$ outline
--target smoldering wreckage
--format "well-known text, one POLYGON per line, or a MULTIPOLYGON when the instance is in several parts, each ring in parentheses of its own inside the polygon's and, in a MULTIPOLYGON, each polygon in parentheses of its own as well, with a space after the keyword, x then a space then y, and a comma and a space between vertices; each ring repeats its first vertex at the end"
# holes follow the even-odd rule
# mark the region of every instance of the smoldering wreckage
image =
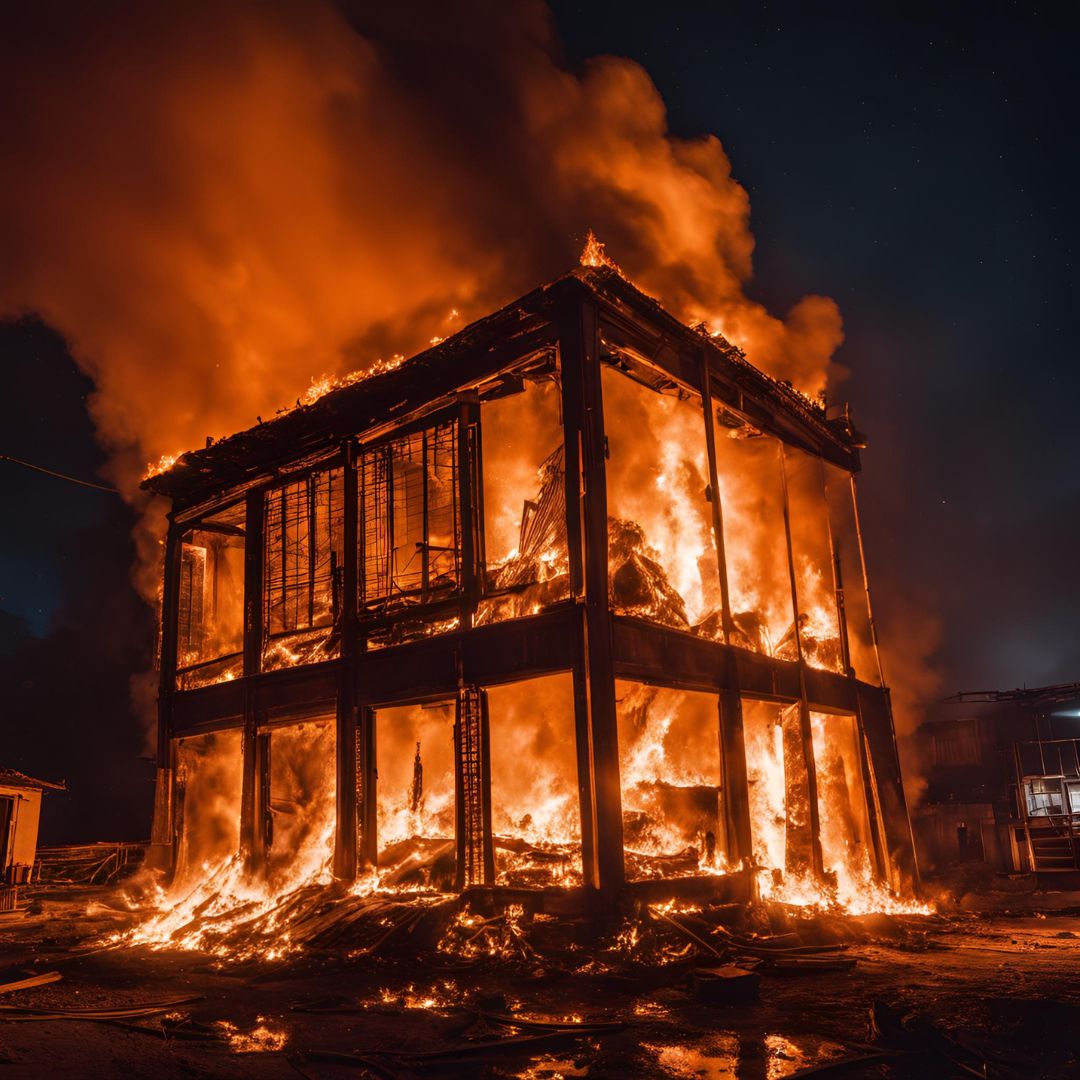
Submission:
POLYGON ((272 421, 159 465, 144 487, 171 500, 161 607, 157 779, 153 834, 143 864, 99 849, 53 857, 0 932, 9 969, 0 981, 0 1052, 15 1068, 33 1066, 35 1021, 83 1025, 80 1050, 53 1048, 70 1076, 97 1051, 127 1074, 616 1076, 1063 1075, 1076 1066, 1071 1047, 1046 1035, 1068 1005, 1001 1013, 993 1003, 1036 972, 1068 1000, 1072 932, 940 914, 921 893, 890 708, 875 637, 855 494, 862 438, 845 409, 834 412, 757 370, 720 335, 684 325, 629 283, 594 245, 578 268, 408 360, 326 387, 272 421))

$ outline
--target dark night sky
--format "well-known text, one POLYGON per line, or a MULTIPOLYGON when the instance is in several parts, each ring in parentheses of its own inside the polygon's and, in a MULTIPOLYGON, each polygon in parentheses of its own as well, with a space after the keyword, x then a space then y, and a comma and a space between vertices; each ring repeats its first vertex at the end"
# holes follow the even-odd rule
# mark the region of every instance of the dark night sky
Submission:
MULTIPOLYGON (((1080 517, 1073 416, 1080 378, 1069 349, 1073 268, 1073 36, 1054 17, 1026 9, 953 6, 945 16, 870 7, 791 12, 781 7, 665 4, 635 11, 623 3, 553 4, 569 64, 602 52, 630 56, 648 69, 666 101, 676 134, 717 133, 750 195, 757 247, 752 294, 780 313, 808 291, 833 296, 843 312, 847 339, 837 358, 851 373, 836 397, 853 401, 857 422, 871 436, 860 493, 880 620, 894 640, 912 610, 939 622, 941 641, 934 659, 944 690, 1080 680, 1080 626, 1073 609, 1080 591, 1074 550, 1080 517)), ((142 742, 128 705, 128 675, 147 663, 153 628, 127 583, 131 519, 119 500, 0 464, 4 513, 0 544, 0 763, 71 779, 77 793, 48 812, 51 838, 145 836, 150 766, 131 768, 142 742)), ((4 380, 0 451, 89 478, 103 462, 84 405, 91 386, 47 327, 25 321, 0 328, 4 380)))

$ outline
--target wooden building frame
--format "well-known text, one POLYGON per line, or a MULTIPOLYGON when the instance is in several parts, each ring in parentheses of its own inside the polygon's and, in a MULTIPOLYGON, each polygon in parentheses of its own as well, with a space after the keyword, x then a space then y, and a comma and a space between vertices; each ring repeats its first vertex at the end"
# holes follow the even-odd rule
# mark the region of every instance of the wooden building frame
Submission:
MULTIPOLYGON (((375 860, 374 707, 457 699, 459 758, 478 774, 458 776, 458 868, 461 887, 492 884, 485 688, 542 674, 572 673, 580 796, 583 877, 586 894, 612 896, 625 888, 615 682, 617 678, 717 694, 726 852, 730 863, 751 864, 751 829, 741 705, 745 697, 799 706, 804 743, 809 746, 809 712, 850 714, 858 723, 878 878, 899 892, 913 888, 917 873, 887 687, 857 678, 845 653, 845 674, 762 655, 728 642, 732 625, 711 415, 720 406, 766 433, 854 476, 859 470, 859 437, 846 419, 829 420, 824 410, 751 366, 733 345, 680 323, 611 268, 582 268, 552 282, 387 372, 330 392, 315 402, 181 458, 171 468, 146 480, 143 487, 172 499, 165 555, 160 664, 158 783, 153 839, 160 866, 174 858, 173 784, 178 739, 229 729, 243 732, 241 848, 256 866, 264 855, 260 736, 272 724, 332 714, 337 725, 335 876, 348 880, 375 860), (717 642, 612 612, 609 605, 606 446, 600 372, 604 363, 648 366, 699 396, 704 412, 723 609, 723 639, 717 642), (561 385, 570 597, 538 614, 480 626, 471 625, 483 592, 483 522, 478 466, 480 421, 483 397, 525 365, 551 365, 561 385), (366 647, 371 634, 406 615, 390 612, 381 625, 358 609, 357 468, 365 449, 434 414, 455 415, 461 454, 457 496, 462 518, 460 587, 423 615, 458 620, 456 628, 375 649, 366 647), (262 670, 263 494, 282 482, 328 466, 343 469, 345 494, 340 641, 335 658, 277 670, 262 670), (207 516, 239 502, 245 503, 243 666, 241 677, 196 689, 176 689, 176 628, 181 536, 207 516), (470 826, 465 799, 478 799, 470 826)), ((753 873, 745 871, 732 895, 753 895, 753 873)), ((813 869, 823 872, 815 819, 813 869)), ((813 797, 813 746, 807 752, 808 779, 813 797)))

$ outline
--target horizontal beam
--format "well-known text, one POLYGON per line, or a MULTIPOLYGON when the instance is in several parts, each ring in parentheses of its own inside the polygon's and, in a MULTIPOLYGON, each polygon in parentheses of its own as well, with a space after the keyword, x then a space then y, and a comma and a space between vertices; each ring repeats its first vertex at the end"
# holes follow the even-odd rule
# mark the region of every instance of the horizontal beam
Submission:
MULTIPOLYGON (((404 704, 456 693, 460 676, 473 685, 493 686, 572 669, 577 615, 572 602, 542 614, 445 634, 356 655, 356 696, 360 705, 404 704)), ((727 689, 728 655, 734 656, 738 690, 747 697, 789 702, 799 700, 798 666, 794 662, 779 660, 631 618, 615 616, 612 623, 615 677, 681 689, 714 692, 727 689)), ((261 724, 304 719, 333 711, 337 693, 337 660, 264 673, 247 679, 261 724)), ((244 679, 173 695, 172 731, 178 737, 242 724, 244 679)), ((880 689, 831 672, 806 668, 806 687, 811 710, 835 713, 855 713, 856 693, 865 699, 883 696, 880 689)))

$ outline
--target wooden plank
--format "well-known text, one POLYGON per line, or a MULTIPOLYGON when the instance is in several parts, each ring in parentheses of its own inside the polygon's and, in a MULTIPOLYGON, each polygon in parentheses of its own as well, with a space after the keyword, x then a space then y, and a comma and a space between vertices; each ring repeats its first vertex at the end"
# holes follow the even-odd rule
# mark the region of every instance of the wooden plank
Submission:
POLYGON ((339 616, 341 631, 341 658, 337 666, 338 680, 335 715, 335 762, 336 766, 334 864, 334 877, 344 881, 355 880, 358 866, 357 747, 357 722, 355 658, 357 647, 358 559, 358 486, 354 444, 349 441, 346 445, 342 470, 343 496, 343 515, 341 592, 339 616))
POLYGON ((577 717, 577 739, 589 746, 590 785, 596 861, 594 886, 604 895, 614 895, 624 882, 622 822, 611 617, 608 602, 608 536, 606 482, 606 454, 600 374, 598 310, 594 304, 573 299, 557 308, 566 446, 578 445, 580 453, 580 481, 567 481, 567 534, 580 533, 584 568, 584 655, 574 661, 585 681, 587 704, 585 715, 577 717))
POLYGON ((254 680, 260 669, 263 631, 262 617, 264 500, 261 493, 251 491, 246 498, 246 527, 244 597, 245 622, 244 629, 244 677, 241 688, 243 704, 241 807, 240 820, 240 852, 249 866, 260 866, 264 853, 264 840, 259 803, 257 721, 254 680))
MULTIPOLYGON (((823 856, 820 839, 820 818, 816 769, 806 679, 807 668, 802 647, 802 632, 800 624, 800 609, 794 560, 785 448, 783 443, 778 443, 780 470, 782 485, 783 515, 792 604, 800 686, 799 703, 799 726, 802 744, 802 755, 790 752, 788 724, 784 726, 785 771, 795 768, 797 762, 805 772, 808 801, 808 822, 810 838, 810 850, 813 870, 819 881, 824 879, 823 856)), ((792 836, 790 808, 787 821, 789 840, 792 836)), ((789 783, 789 796, 793 789, 789 783)))
POLYGON ((177 654, 178 598, 182 549, 180 528, 170 519, 166 540, 162 595, 158 698, 157 703, 156 787, 152 835, 154 851, 151 863, 171 873, 175 857, 174 833, 175 780, 174 759, 174 710, 177 654))
POLYGON ((6 982, 0 984, 0 994, 46 985, 59 981, 63 977, 58 970, 37 975, 6 982))

